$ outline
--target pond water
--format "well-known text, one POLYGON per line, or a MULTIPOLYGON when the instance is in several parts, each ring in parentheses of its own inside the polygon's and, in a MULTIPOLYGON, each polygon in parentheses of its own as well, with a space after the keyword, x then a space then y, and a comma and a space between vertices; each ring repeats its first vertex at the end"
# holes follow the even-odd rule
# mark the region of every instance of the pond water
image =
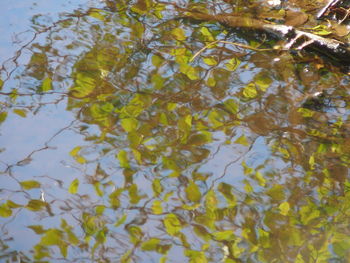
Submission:
POLYGON ((232 14, 239 22, 256 20, 262 23, 288 24, 311 34, 348 42, 347 20, 338 23, 342 8, 332 9, 327 19, 316 20, 316 14, 327 1, 157 1, 153 0, 55 1, 5 1, 0 18, 2 25, 0 39, 0 262, 228 262, 346 262, 350 256, 350 194, 349 190, 350 140, 349 104, 350 80, 346 65, 315 50, 282 49, 291 40, 278 38, 253 26, 226 27, 214 14, 232 14))

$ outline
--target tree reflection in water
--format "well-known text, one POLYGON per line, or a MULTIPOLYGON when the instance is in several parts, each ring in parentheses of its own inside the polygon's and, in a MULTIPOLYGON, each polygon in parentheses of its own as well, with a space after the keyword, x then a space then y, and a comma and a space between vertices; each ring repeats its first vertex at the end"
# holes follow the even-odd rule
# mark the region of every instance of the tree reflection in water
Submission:
MULTIPOLYGON (((347 97, 349 77, 314 54, 271 50, 277 42, 260 33, 226 28, 216 23, 195 21, 176 11, 173 5, 149 0, 132 1, 105 1, 102 8, 90 8, 60 15, 62 19, 50 25, 39 16, 32 19, 33 40, 25 44, 1 69, 1 126, 4 134, 10 134, 13 124, 22 125, 13 132, 30 141, 25 125, 33 123, 37 116, 47 115, 45 121, 37 122, 38 128, 35 140, 39 137, 43 143, 33 144, 31 151, 17 149, 16 156, 1 164, 2 179, 0 212, 1 220, 1 258, 6 261, 37 262, 260 262, 343 262, 348 257, 350 244, 348 174, 350 146, 347 97), (271 51, 249 50, 226 42, 234 42, 271 51), (31 57, 24 65, 18 62, 24 54, 31 57), (310 98, 317 91, 328 97, 310 98), (32 249, 21 249, 23 242, 32 249), (216 40, 227 41, 206 46, 216 40), (63 113, 68 117, 65 121, 59 119, 63 113)), ((185 7, 205 12, 241 12, 277 22, 285 19, 285 12, 297 8, 303 13, 303 27, 314 25, 309 1, 292 1, 276 10, 259 1, 213 1, 187 1, 185 7)), ((0 153, 8 159, 9 145, 0 153)))

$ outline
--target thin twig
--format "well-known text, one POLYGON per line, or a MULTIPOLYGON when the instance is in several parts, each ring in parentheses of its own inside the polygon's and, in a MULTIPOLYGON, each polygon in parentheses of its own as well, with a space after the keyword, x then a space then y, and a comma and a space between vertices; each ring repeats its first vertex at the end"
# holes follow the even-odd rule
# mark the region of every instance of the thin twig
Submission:
POLYGON ((191 58, 189 62, 193 62, 195 58, 201 54, 204 51, 209 48, 213 45, 218 44, 216 43, 221 43, 234 45, 245 49, 249 49, 255 51, 270 51, 274 49, 261 49, 257 48, 247 45, 234 42, 227 41, 221 40, 217 40, 215 41, 210 43, 201 49, 191 58))

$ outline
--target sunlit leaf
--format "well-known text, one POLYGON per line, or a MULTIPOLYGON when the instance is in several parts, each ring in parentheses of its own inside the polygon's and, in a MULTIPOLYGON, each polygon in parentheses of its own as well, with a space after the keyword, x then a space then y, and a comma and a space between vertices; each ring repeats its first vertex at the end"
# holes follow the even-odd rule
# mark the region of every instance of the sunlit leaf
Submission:
POLYGON ((280 212, 281 214, 286 216, 288 213, 290 209, 290 204, 288 202, 284 202, 279 205, 280 212))
POLYGON ((235 71, 237 69, 241 62, 238 58, 233 58, 229 60, 225 65, 227 69, 231 71, 235 71))
POLYGON ((29 181, 24 181, 20 182, 20 186, 21 185, 23 189, 28 190, 35 188, 40 188, 41 186, 42 185, 38 182, 34 180, 27 180, 29 181))
POLYGON ((309 161, 310 169, 313 170, 315 169, 315 159, 314 155, 311 155, 309 159, 309 161))
POLYGON ((143 197, 139 195, 139 192, 137 184, 133 184, 129 187, 128 192, 129 190, 130 203, 135 204, 137 204, 140 200, 143 197))
POLYGON ((260 90, 265 91, 266 91, 268 87, 272 84, 273 81, 269 75, 265 73, 259 73, 254 77, 255 83, 255 84, 260 90))
POLYGON ((5 202, 4 204, 1 204, 0 207, 0 217, 10 217, 12 215, 12 211, 5 202))
POLYGON ((200 31, 205 37, 207 41, 213 41, 215 40, 212 34, 207 27, 201 27, 200 31))
POLYGON ((216 81, 215 78, 209 77, 207 80, 207 85, 211 87, 214 87, 216 85, 216 81))
POLYGON ((14 109, 13 112, 21 117, 25 118, 27 113, 27 111, 23 109, 14 109))
POLYGON ((248 84, 248 85, 244 87, 243 92, 244 97, 251 99, 255 98, 256 97, 258 93, 257 92, 256 87, 254 83, 252 83, 248 84))
POLYGON ((31 225, 27 227, 31 229, 37 234, 42 234, 46 232, 46 231, 43 227, 42 225, 31 225))
POLYGON ((215 58, 211 57, 206 57, 208 58, 203 58, 203 62, 208 65, 210 66, 214 66, 217 65, 218 62, 217 62, 215 58))
POLYGON ((245 135, 243 135, 241 136, 235 140, 235 144, 236 143, 240 144, 244 146, 249 146, 250 144, 247 139, 245 135))
POLYGON ((237 103, 232 99, 229 99, 224 102, 224 107, 233 114, 236 114, 238 111, 239 107, 237 103))
POLYGON ((324 36, 332 34, 332 31, 328 29, 330 28, 325 25, 318 25, 310 29, 312 30, 314 34, 324 36))
POLYGON ((0 112, 0 123, 4 122, 6 120, 7 116, 7 112, 0 112))
POLYGON ((44 201, 32 199, 33 200, 30 200, 26 206, 27 209, 34 211, 39 211, 46 207, 47 204, 44 201))
POLYGON ((195 80, 199 79, 199 73, 197 69, 185 63, 180 65, 180 72, 181 72, 187 76, 190 80, 195 80))
POLYGON ((89 16, 93 17, 103 22, 104 21, 106 20, 106 16, 108 13, 103 10, 102 10, 95 8, 91 8, 89 11, 89 16))
POLYGON ((125 131, 127 132, 131 132, 136 130, 138 125, 138 123, 137 119, 133 118, 123 118, 125 119, 121 119, 121 124, 125 131))
POLYGON ((130 165, 129 160, 127 154, 128 153, 124 150, 122 150, 118 153, 117 157, 119 161, 120 165, 120 167, 125 168, 130 168, 130 165))
POLYGON ((41 244, 47 246, 52 246, 56 245, 59 246, 63 240, 63 232, 57 229, 48 229, 42 237, 40 243, 41 244))
POLYGON ((139 243, 139 242, 144 234, 143 233, 141 228, 137 226, 133 226, 135 225, 128 227, 127 231, 129 232, 130 241, 134 244, 139 243))
POLYGON ((1 78, 0 80, 0 90, 1 90, 4 84, 4 82, 1 78))
POLYGON ((163 218, 163 223, 165 227, 165 228, 168 233, 169 234, 173 236, 180 232, 181 228, 182 230, 182 225, 180 221, 176 215, 171 213, 171 214, 166 215, 164 219, 163 218))
POLYGON ((163 191, 163 187, 159 178, 155 178, 152 183, 153 193, 154 191, 154 196, 158 197, 163 191))
POLYGON ((76 194, 78 190, 79 182, 79 180, 78 179, 74 179, 71 183, 68 189, 69 193, 74 194, 76 194))
POLYGON ((112 208, 115 209, 119 208, 120 204, 120 200, 119 198, 121 194, 123 191, 123 189, 116 189, 116 190, 112 192, 109 196, 109 201, 112 208))
POLYGON ((151 208, 153 213, 157 215, 160 214, 164 213, 163 212, 162 203, 163 202, 159 200, 155 200, 153 203, 151 208))
POLYGON ((197 202, 200 201, 201 197, 201 193, 199 188, 198 185, 191 181, 188 185, 185 190, 187 199, 193 202, 197 202))
POLYGON ((163 63, 164 59, 157 55, 153 55, 152 58, 152 64, 156 67, 158 67, 163 63))
POLYGON ((225 231, 221 231, 215 232, 212 234, 215 239, 219 241, 230 241, 234 239, 235 237, 233 230, 229 230, 225 231))
POLYGON ((116 227, 120 226, 121 225, 126 221, 127 217, 127 215, 125 214, 118 220, 117 221, 114 225, 116 227))
POLYGON ((102 197, 104 194, 103 190, 100 188, 101 184, 100 182, 94 182, 93 187, 94 185, 94 189, 95 191, 98 196, 102 197))
POLYGON ((185 256, 189 258, 190 260, 186 262, 191 263, 207 263, 208 261, 206 257, 205 258, 205 253, 201 251, 189 250, 185 250, 184 252, 185 256))
POLYGON ((51 78, 48 77, 44 79, 41 87, 41 91, 46 92, 52 89, 52 82, 51 78))
POLYGON ((141 244, 141 249, 145 251, 152 251, 156 250, 157 247, 160 242, 161 242, 160 239, 156 238, 152 238, 146 241, 141 244))
POLYGON ((172 30, 171 33, 175 38, 177 40, 181 41, 186 40, 186 38, 184 30, 181 28, 176 28, 172 30))

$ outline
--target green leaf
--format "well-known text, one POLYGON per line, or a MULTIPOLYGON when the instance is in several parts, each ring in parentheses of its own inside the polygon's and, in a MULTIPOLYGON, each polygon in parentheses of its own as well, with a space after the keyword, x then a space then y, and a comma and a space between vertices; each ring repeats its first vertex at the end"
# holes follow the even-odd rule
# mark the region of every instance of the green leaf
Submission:
POLYGON ((35 233, 40 235, 41 234, 45 233, 47 230, 44 229, 42 225, 31 225, 27 227, 31 229, 35 232, 35 233))
POLYGON ((224 104, 225 109, 226 109, 233 114, 236 114, 238 111, 239 107, 237 103, 232 99, 229 99, 225 101, 224 104))
POLYGON ((23 206, 14 202, 10 200, 6 200, 8 201, 6 203, 9 208, 16 208, 23 207, 23 206))
POLYGON ((76 194, 78 190, 79 182, 79 180, 78 179, 74 179, 71 183, 68 190, 70 194, 76 194))
POLYGON ((280 213, 285 216, 287 215, 290 209, 290 204, 288 202, 284 202, 280 204, 279 207, 280 213))
POLYGON ((21 117, 25 118, 27 113, 26 110, 20 109, 14 109, 13 112, 21 117))
POLYGON ((218 64, 218 63, 215 58, 211 57, 209 58, 203 58, 204 63, 210 66, 214 66, 218 64))
POLYGON ((1 112, 0 115, 0 123, 4 122, 6 120, 7 116, 7 112, 1 112))
POLYGON ((318 25, 316 26, 312 28, 311 28, 314 34, 324 36, 332 34, 332 31, 328 30, 328 27, 325 25, 318 25))
POLYGON ((201 197, 201 193, 199 187, 195 183, 191 181, 187 187, 186 187, 185 191, 187 199, 193 202, 197 202, 200 201, 201 197))
POLYGON ((185 63, 180 65, 180 72, 184 74, 191 80, 195 80, 199 79, 199 73, 197 69, 185 63))
POLYGON ((273 200, 277 202, 283 200, 285 198, 284 187, 281 185, 277 185, 277 184, 272 187, 272 188, 267 191, 267 195, 271 197, 273 200))
POLYGON ((219 192, 221 192, 230 205, 231 206, 237 205, 236 204, 236 197, 233 195, 232 190, 232 186, 226 183, 220 183, 218 187, 219 192))
POLYGON ((59 246, 63 241, 63 232, 57 229, 50 229, 46 231, 44 236, 42 236, 40 243, 41 245, 48 246, 55 246, 53 245, 59 246))
POLYGON ((265 91, 266 91, 269 86, 270 86, 273 81, 270 76, 265 73, 259 73, 254 77, 255 83, 255 84, 260 90, 265 91))
POLYGON ((125 168, 130 168, 130 165, 129 160, 127 154, 128 153, 124 150, 122 150, 118 153, 117 157, 119 161, 120 165, 120 167, 125 168))
POLYGON ((231 241, 235 239, 235 236, 233 230, 229 230, 225 231, 221 231, 215 232, 212 234, 214 238, 218 241, 231 241))
POLYGON ((127 214, 125 214, 113 225, 116 227, 120 226, 121 225, 125 222, 127 218, 127 214))
POLYGON ((41 90, 42 92, 46 92, 52 89, 52 82, 51 78, 45 78, 43 81, 41 88, 41 90))
POLYGON ((164 61, 165 60, 161 57, 157 55, 153 55, 152 58, 152 64, 156 67, 162 66, 161 65, 164 61))
POLYGON ((153 203, 151 208, 153 213, 157 215, 158 215, 163 213, 162 202, 163 201, 157 200, 156 199, 153 203))
POLYGON ((231 71, 235 71, 237 69, 241 62, 240 61, 238 58, 233 58, 229 60, 228 63, 225 64, 226 68, 231 71))
POLYGON ((96 182, 93 184, 96 194, 101 197, 105 194, 104 193, 100 188, 101 184, 100 182, 96 182))
POLYGON ((252 83, 248 84, 248 85, 244 87, 243 91, 243 95, 247 98, 252 99, 256 97, 258 93, 257 92, 256 87, 254 83, 252 83))
POLYGON ((141 249, 145 251, 152 251, 156 250, 157 247, 160 243, 161 242, 160 239, 156 238, 152 238, 146 241, 141 244, 141 249))
POLYGON ((171 33, 175 38, 177 40, 182 41, 186 40, 186 38, 184 30, 181 28, 176 28, 172 30, 171 33))
POLYGON ((12 211, 5 202, 4 204, 1 204, 0 207, 0 217, 10 217, 12 215, 12 211))
POLYGON ((35 188, 40 188, 41 186, 42 185, 38 182, 34 180, 27 180, 29 181, 24 181, 20 182, 20 184, 24 190, 29 190, 35 188))
POLYGON ((159 178, 157 178, 153 180, 152 185, 153 190, 155 198, 156 197, 157 197, 163 192, 163 188, 161 184, 161 182, 159 178))
POLYGON ((0 91, 2 89, 4 82, 1 78, 0 81, 0 91))
POLYGON ((121 125, 126 132, 131 132, 136 130, 138 126, 138 120, 134 118, 123 118, 125 119, 121 119, 121 125))
POLYGON ((200 31, 203 35, 204 37, 205 35, 206 40, 209 41, 213 42, 215 39, 212 34, 207 27, 201 27, 200 31))
POLYGON ((245 135, 244 135, 240 136, 240 137, 236 139, 235 143, 241 144, 241 145, 245 146, 249 146, 250 144, 247 139, 245 135))
POLYGON ((177 235, 175 234, 179 233, 182 228, 181 222, 175 214, 171 213, 171 214, 166 215, 163 221, 163 223, 168 234, 169 234, 172 236, 177 235))
POLYGON ((70 151, 70 155, 73 157, 76 157, 81 149, 81 147, 79 146, 77 146, 70 151))
POLYGON ((32 199, 34 200, 30 200, 26 206, 26 208, 32 211, 39 211, 43 209, 47 205, 44 201, 38 200, 32 199))

